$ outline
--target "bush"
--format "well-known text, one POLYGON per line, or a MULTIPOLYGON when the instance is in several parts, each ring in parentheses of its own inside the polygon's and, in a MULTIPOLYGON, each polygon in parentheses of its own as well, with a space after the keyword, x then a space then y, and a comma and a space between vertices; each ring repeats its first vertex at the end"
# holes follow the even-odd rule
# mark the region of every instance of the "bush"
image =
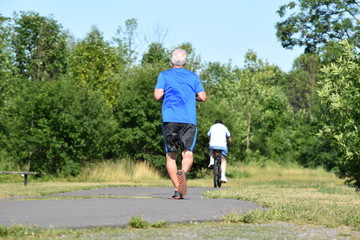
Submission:
POLYGON ((154 101, 153 93, 157 77, 162 68, 153 66, 144 66, 141 68, 134 68, 130 72, 118 77, 122 80, 122 85, 118 100, 118 104, 114 107, 114 115, 118 124, 117 130, 114 134, 117 143, 113 150, 113 156, 121 158, 125 155, 128 155, 132 158, 138 160, 147 160, 157 167, 165 166, 165 151, 163 147, 161 109, 161 102, 154 101))
POLYGON ((360 137, 358 127, 360 124, 360 87, 359 83, 360 67, 360 61, 359 54, 354 47, 346 42, 341 42, 343 49, 342 55, 336 62, 322 68, 322 77, 321 84, 322 88, 319 93, 324 110, 324 115, 325 125, 321 131, 321 135, 328 139, 334 145, 340 149, 341 157, 341 164, 338 166, 345 171, 345 175, 348 179, 346 183, 360 189, 360 175, 359 171, 360 165, 360 137))
POLYGON ((24 166, 30 170, 40 172, 40 174, 50 174, 66 176, 78 174, 83 162, 90 159, 99 159, 103 157, 111 146, 111 137, 116 125, 113 119, 111 110, 99 93, 92 91, 85 87, 80 88, 75 86, 71 81, 65 80, 48 82, 35 82, 25 87, 6 103, 1 113, 5 131, 4 132, 5 138, 1 141, 0 145, 4 145, 7 152, 19 165, 24 166))

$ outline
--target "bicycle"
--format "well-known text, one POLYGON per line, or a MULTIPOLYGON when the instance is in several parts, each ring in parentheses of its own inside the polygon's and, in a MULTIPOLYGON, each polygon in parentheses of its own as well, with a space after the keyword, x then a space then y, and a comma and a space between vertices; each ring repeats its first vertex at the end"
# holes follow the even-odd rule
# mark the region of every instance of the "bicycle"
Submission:
POLYGON ((220 188, 222 183, 221 178, 221 164, 222 150, 218 149, 213 149, 214 157, 214 165, 213 169, 214 179, 214 188, 218 187, 220 188))

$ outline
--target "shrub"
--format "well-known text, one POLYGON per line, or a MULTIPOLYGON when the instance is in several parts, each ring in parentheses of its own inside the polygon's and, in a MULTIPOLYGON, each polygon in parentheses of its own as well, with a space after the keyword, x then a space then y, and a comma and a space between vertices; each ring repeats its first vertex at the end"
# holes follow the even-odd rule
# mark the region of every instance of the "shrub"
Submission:
POLYGON ((129 221, 129 226, 133 228, 147 228, 149 224, 146 220, 143 219, 143 217, 137 216, 133 217, 132 216, 130 220, 129 221))
POLYGON ((65 176, 78 174, 82 163, 87 160, 102 158, 110 147, 111 135, 116 125, 112 117, 111 109, 106 104, 99 93, 92 91, 85 87, 80 88, 75 86, 71 81, 64 80, 49 82, 37 82, 25 87, 6 103, 1 114, 5 130, 5 138, 1 145, 5 145, 7 153, 21 165, 43 174, 65 175, 65 176))

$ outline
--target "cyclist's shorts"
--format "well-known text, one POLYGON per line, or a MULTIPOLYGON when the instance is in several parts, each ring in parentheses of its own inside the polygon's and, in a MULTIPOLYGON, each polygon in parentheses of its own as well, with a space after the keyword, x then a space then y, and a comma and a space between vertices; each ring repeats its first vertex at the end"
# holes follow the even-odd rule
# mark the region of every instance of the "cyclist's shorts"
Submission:
POLYGON ((163 124, 163 133, 166 153, 174 151, 177 151, 180 146, 181 150, 182 152, 186 149, 193 151, 194 147, 195 147, 197 131, 197 126, 192 124, 183 123, 165 122, 163 124))
POLYGON ((211 150, 217 149, 222 150, 221 154, 225 156, 227 156, 228 152, 228 151, 227 147, 213 146, 211 146, 209 147, 212 152, 214 152, 211 150))

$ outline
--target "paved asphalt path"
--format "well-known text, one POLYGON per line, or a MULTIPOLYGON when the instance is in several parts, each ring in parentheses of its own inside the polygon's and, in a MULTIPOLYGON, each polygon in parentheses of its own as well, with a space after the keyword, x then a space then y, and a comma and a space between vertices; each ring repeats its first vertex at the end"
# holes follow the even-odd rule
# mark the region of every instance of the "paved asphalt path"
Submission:
POLYGON ((119 227, 127 226, 131 217, 139 216, 151 223, 157 222, 163 220, 169 223, 188 222, 199 222, 213 220, 219 220, 226 214, 234 211, 244 213, 260 208, 258 205, 246 201, 229 199, 206 199, 201 197, 201 192, 208 190, 214 190, 214 188, 188 188, 188 194, 181 200, 170 199, 174 188, 140 187, 118 187, 71 192, 53 195, 43 199, 39 198, 6 198, 0 199, 0 225, 7 226, 14 224, 37 226, 43 228, 80 228, 104 226, 119 227))

